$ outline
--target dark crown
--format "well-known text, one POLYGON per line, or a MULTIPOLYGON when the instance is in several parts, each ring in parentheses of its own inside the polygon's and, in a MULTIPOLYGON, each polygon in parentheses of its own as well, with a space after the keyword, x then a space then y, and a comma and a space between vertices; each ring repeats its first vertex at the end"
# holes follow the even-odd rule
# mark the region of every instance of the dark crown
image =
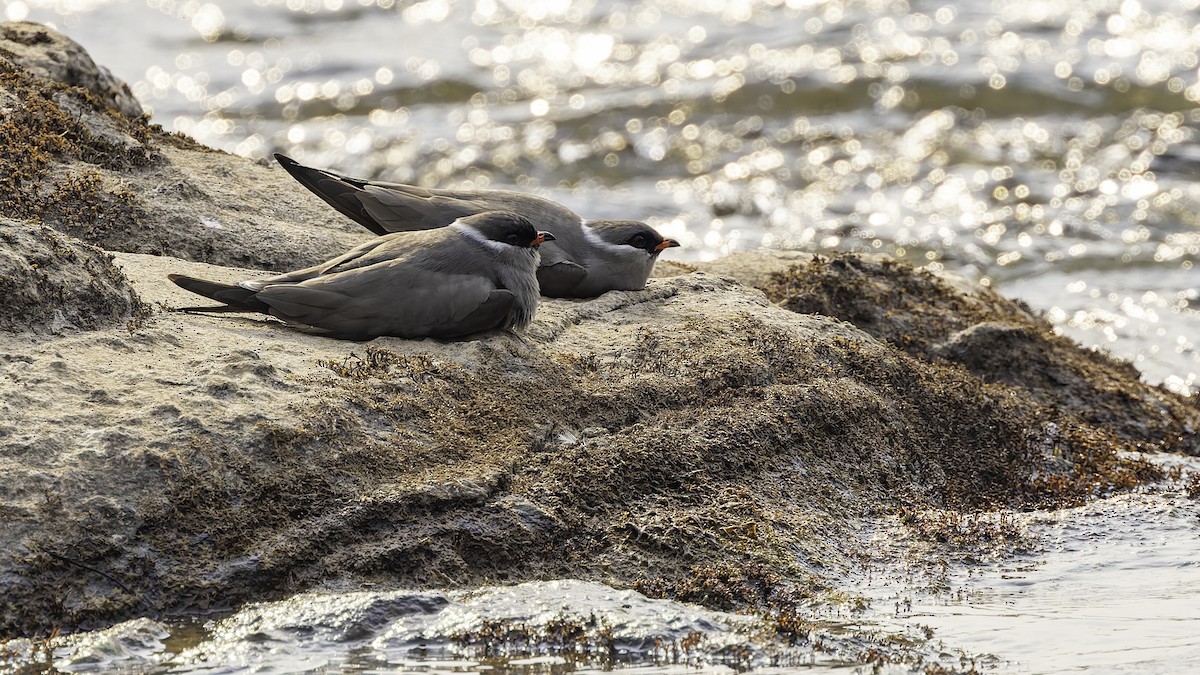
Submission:
POLYGON ((464 218, 461 222, 472 227, 488 239, 506 244, 525 247, 530 246, 539 234, 528 218, 516 213, 503 211, 489 211, 464 218))

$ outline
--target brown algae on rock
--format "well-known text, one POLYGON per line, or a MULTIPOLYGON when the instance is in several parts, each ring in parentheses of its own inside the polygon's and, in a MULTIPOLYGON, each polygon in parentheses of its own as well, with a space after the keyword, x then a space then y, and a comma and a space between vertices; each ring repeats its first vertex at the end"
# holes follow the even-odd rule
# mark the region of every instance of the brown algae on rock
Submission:
POLYGON ((1019 502, 1042 464, 1040 410, 958 369, 927 365, 835 320, 780 311, 732 283, 698 275, 667 280, 642 293, 613 294, 592 303, 551 302, 524 342, 507 336, 450 345, 381 340, 342 359, 317 359, 321 371, 300 382, 284 419, 265 420, 238 432, 236 445, 207 433, 193 436, 179 452, 152 458, 165 490, 141 504, 138 538, 159 552, 187 550, 189 565, 208 569, 206 586, 176 575, 172 564, 156 583, 180 584, 176 612, 288 592, 333 579, 365 583, 452 587, 568 576, 645 589, 653 595, 703 601, 722 607, 780 608, 818 587, 831 571, 853 564, 853 552, 836 545, 856 517, 888 513, 903 505, 967 508, 1019 502))
POLYGON ((1147 449, 1200 453, 1200 414, 1195 397, 1185 397, 1140 381, 1140 375, 1131 364, 1120 362, 1098 350, 1084 349, 1069 339, 1054 333, 1049 322, 1018 301, 1008 299, 981 285, 964 290, 943 278, 901 262, 848 257, 818 258, 773 275, 762 287, 769 297, 792 311, 822 314, 846 320, 868 333, 926 361, 958 364, 984 381, 1006 385, 1062 417, 1112 431, 1120 440, 1147 449))

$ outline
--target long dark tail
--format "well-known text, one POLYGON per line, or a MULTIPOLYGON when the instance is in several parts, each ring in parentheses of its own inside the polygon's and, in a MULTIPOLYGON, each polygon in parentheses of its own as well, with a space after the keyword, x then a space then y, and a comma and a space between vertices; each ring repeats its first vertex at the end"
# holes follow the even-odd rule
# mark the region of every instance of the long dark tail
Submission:
POLYGON ((275 152, 274 157, 291 176, 339 212, 363 226, 378 236, 383 236, 391 232, 368 213, 356 196, 365 186, 367 182, 304 166, 284 155, 275 152))
POLYGON ((217 312, 254 312, 269 313, 270 306, 255 298, 256 292, 239 286, 209 281, 177 274, 172 274, 167 277, 181 288, 224 304, 220 306, 178 308, 182 311, 217 312))

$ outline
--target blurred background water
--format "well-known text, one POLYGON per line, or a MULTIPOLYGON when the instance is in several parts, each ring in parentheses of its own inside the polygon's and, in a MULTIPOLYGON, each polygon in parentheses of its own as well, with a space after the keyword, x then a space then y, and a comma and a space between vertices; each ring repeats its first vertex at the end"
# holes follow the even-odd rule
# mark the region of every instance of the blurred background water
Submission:
POLYGON ((275 151, 352 175, 438 186, 516 187, 556 198, 588 217, 640 218, 684 242, 675 259, 709 259, 737 249, 768 247, 879 252, 964 273, 1042 310, 1064 333, 1135 362, 1149 380, 1186 393, 1198 386, 1200 318, 1200 144, 1200 0, 649 0, 222 0, 5 0, 4 17, 50 22, 85 46, 99 62, 127 81, 158 123, 230 152, 265 158, 275 151))

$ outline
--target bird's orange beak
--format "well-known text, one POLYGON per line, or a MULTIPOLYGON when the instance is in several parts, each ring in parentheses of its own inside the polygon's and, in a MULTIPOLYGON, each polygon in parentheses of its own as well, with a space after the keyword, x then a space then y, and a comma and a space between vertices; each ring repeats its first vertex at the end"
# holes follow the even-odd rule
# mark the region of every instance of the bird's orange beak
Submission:
POLYGON ((535 248, 546 241, 552 241, 556 239, 554 235, 549 232, 543 231, 539 231, 537 235, 530 245, 535 248))
POLYGON ((671 247, 679 247, 680 245, 677 241, 667 238, 666 238, 655 247, 655 251, 661 251, 671 247))

